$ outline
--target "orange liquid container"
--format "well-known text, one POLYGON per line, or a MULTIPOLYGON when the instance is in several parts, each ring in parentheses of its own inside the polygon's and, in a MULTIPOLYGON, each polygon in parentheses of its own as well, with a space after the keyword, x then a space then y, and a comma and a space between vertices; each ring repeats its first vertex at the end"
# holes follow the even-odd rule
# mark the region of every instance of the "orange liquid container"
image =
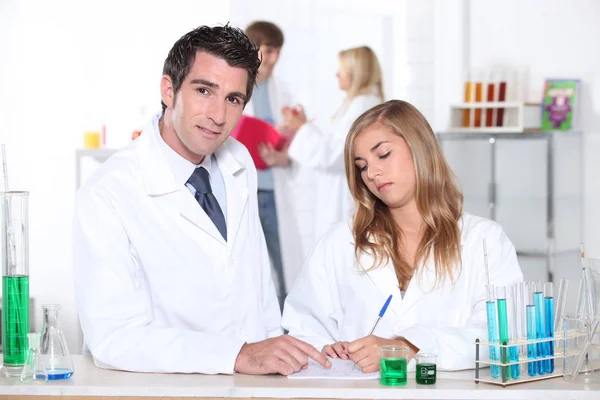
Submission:
MULTIPOLYGON (((501 102, 505 102, 506 100, 506 82, 503 81, 499 83, 498 101, 501 102)), ((502 127, 503 125, 504 108, 499 108, 497 111, 497 115, 496 126, 498 127, 502 127)))
MULTIPOLYGON (((482 82, 476 82, 475 85, 475 102, 482 102, 483 98, 483 86, 482 82)), ((482 108, 475 109, 474 122, 474 126, 477 127, 481 127, 482 119, 482 110, 482 108)))
MULTIPOLYGON (((495 109, 491 108, 487 108, 486 111, 486 127, 493 127, 493 121, 494 113, 495 109)), ((493 102, 494 100, 494 96, 495 86, 493 83, 489 83, 487 87, 487 102, 493 102)))
MULTIPOLYGON (((465 88, 464 101, 468 103, 473 102, 474 98, 473 93, 474 95, 474 83, 472 82, 467 81, 466 83, 465 81, 465 88)), ((470 127, 471 125, 471 114, 469 109, 465 109, 463 112, 463 117, 462 126, 465 127, 470 127)))
POLYGON ((87 149, 97 149, 101 147, 101 133, 96 131, 86 131, 88 132, 84 132, 84 148, 87 149))

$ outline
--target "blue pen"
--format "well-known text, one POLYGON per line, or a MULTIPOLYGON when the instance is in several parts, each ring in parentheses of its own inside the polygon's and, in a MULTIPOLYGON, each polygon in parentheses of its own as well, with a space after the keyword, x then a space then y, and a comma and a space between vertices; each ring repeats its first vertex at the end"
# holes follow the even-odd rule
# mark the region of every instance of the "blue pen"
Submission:
POLYGON ((384 315, 391 301, 393 295, 389 295, 389 296, 381 309, 377 318, 371 330, 370 331, 369 335, 373 334, 379 322, 384 315))

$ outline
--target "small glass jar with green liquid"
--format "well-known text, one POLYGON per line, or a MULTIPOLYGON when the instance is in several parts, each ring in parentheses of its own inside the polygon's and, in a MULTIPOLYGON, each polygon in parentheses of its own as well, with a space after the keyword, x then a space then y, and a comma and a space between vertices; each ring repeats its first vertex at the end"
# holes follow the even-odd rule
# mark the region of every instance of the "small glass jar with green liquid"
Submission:
POLYGON ((436 370, 437 355, 432 353, 419 353, 415 355, 416 363, 416 380, 417 384, 428 385, 435 384, 437 371, 436 370))
POLYGON ((407 347, 400 347, 392 345, 388 345, 379 347, 381 357, 380 360, 380 384, 387 386, 402 386, 407 384, 407 372, 408 358, 410 351, 407 347))
POLYGON ((0 231, 2 251, 2 327, 3 362, 1 373, 5 376, 20 376, 22 368, 25 363, 28 349, 29 317, 29 263, 28 206, 29 192, 0 192, 1 209, 0 214, 0 231))

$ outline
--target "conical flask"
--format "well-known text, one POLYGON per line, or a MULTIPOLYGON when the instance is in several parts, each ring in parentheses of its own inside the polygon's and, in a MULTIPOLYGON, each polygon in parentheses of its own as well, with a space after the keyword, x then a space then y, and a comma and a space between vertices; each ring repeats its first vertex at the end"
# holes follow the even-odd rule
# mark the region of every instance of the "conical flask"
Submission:
POLYGON ((40 358, 43 362, 47 370, 49 380, 67 379, 72 375, 74 371, 72 358, 69 352, 65 338, 59 323, 59 313, 62 305, 54 304, 42 305, 43 311, 43 320, 41 336, 40 352, 40 358))
POLYGON ((47 370, 42 359, 41 359, 39 351, 40 339, 40 333, 30 333, 27 335, 29 347, 27 357, 21 373, 20 380, 23 382, 29 382, 34 381, 42 383, 46 382, 48 378, 47 370))

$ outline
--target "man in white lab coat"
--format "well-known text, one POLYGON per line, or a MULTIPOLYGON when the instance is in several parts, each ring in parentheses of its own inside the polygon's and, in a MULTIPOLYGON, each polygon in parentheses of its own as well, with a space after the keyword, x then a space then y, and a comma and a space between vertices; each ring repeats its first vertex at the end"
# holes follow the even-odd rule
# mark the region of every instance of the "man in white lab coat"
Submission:
POLYGON ((188 33, 176 42, 165 61, 160 87, 163 111, 152 120, 138 139, 103 164, 81 189, 76 198, 74 241, 74 271, 77 306, 86 344, 99 367, 145 372, 289 374, 307 366, 308 356, 327 366, 329 362, 312 346, 281 333, 279 308, 270 272, 268 256, 257 210, 256 173, 247 149, 229 136, 251 96, 260 62, 257 49, 240 30, 229 26, 213 28, 202 26, 188 33))

